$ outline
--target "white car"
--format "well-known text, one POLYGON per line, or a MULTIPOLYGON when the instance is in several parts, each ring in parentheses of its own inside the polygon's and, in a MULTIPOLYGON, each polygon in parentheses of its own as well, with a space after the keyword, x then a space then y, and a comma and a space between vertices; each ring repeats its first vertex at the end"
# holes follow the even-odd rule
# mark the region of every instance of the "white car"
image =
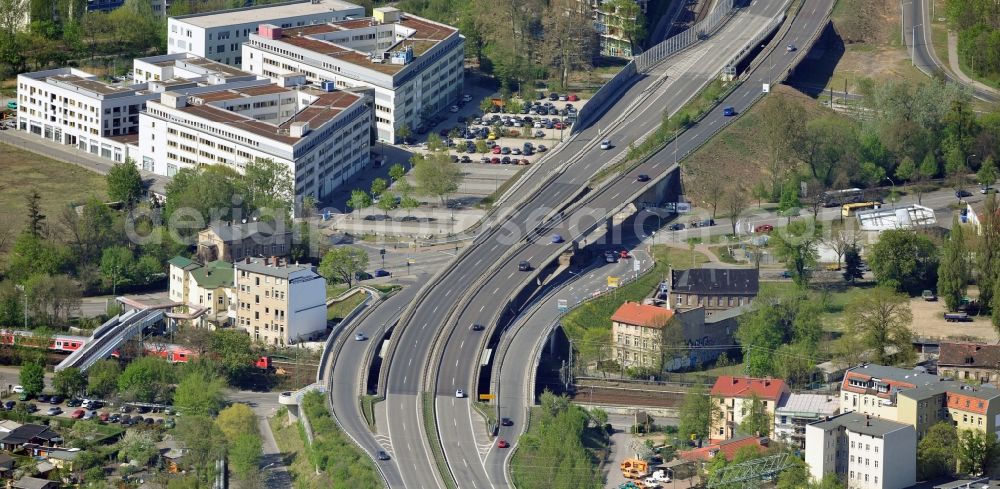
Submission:
POLYGON ((458 398, 464 398, 465 396, 464 390, 462 389, 457 389, 455 392, 455 397, 458 398))
POLYGON ((23 386, 19 385, 15 385, 12 390, 14 393, 18 393, 19 394, 24 392, 24 390, 23 386))
POLYGON ((607 150, 611 148, 611 144, 609 140, 603 140, 600 145, 600 149, 605 150, 607 150))
POLYGON ((367 338, 363 332, 357 332, 355 336, 355 341, 365 341, 367 338))
POLYGON ((449 108, 449 111, 453 113, 457 113, 459 111, 459 107, 454 105, 449 108))
POLYGON ((466 94, 462 96, 462 101, 465 102, 469 102, 472 100, 472 96, 470 95, 466 94))

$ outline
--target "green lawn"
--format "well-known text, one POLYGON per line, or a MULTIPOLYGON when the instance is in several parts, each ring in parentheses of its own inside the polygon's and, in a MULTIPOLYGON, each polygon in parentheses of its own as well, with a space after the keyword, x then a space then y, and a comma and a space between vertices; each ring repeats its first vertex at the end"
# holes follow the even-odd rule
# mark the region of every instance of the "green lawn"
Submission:
POLYGON ((327 319, 338 321, 344 318, 360 304, 364 301, 367 296, 365 293, 356 293, 339 302, 332 303, 328 308, 327 319))
POLYGON ((619 288, 614 292, 584 303, 564 316, 562 322, 564 330, 569 338, 585 344, 603 343, 610 334, 611 327, 610 318, 620 305, 628 301, 638 302, 651 295, 659 282, 663 280, 671 267, 685 269, 709 262, 708 258, 701 253, 679 248, 670 248, 663 245, 652 246, 652 252, 656 263, 655 268, 641 277, 636 281, 619 288))
POLYGON ((324 473, 316 473, 315 468, 309 461, 299 432, 300 428, 297 424, 285 426, 284 422, 288 419, 284 416, 275 416, 268 420, 279 449, 289 467, 294 486, 299 489, 323 489, 334 487, 330 478, 324 473))

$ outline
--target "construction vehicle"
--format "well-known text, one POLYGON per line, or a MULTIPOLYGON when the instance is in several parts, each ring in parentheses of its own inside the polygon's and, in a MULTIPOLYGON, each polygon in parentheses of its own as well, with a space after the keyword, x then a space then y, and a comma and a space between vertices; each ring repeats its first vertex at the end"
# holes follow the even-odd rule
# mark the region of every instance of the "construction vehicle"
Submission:
POLYGON ((629 479, 641 479, 649 474, 649 465, 647 461, 635 458, 628 458, 619 465, 623 476, 629 479))

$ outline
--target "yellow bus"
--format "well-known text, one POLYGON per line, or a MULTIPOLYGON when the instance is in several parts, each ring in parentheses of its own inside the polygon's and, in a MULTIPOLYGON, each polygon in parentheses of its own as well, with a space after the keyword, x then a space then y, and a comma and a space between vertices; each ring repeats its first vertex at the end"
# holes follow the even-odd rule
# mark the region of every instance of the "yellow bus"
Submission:
POLYGON ((859 211, 879 208, 882 203, 875 201, 869 201, 867 202, 861 202, 846 204, 842 205, 842 217, 850 217, 855 215, 859 211))

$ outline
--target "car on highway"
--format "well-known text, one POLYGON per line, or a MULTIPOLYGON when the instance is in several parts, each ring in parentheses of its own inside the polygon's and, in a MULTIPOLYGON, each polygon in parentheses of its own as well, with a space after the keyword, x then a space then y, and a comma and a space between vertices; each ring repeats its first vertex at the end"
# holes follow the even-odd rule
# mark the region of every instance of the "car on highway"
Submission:
POLYGON ((464 398, 465 396, 464 390, 462 389, 457 389, 455 392, 455 397, 458 398, 464 398))
POLYGON ((646 174, 639 174, 636 178, 637 183, 638 182, 646 182, 650 181, 650 177, 646 174))
POLYGON ((555 244, 559 244, 564 242, 564 241, 563 237, 559 234, 553 234, 551 238, 551 243, 555 244))
POLYGON ((623 259, 629 259, 632 257, 631 256, 627 250, 621 250, 619 253, 619 257, 623 259))
POLYGON ((63 412, 61 408, 57 406, 54 406, 47 409, 46 414, 48 416, 55 416, 60 414, 63 412))
POLYGON ((736 114, 735 108, 731 106, 728 106, 723 108, 723 116, 729 117, 737 115, 736 114))
POLYGON ((481 331, 485 330, 483 325, 478 323, 473 323, 475 324, 472 324, 470 329, 473 331, 481 331))
POLYGON ((600 149, 605 150, 607 150, 611 148, 611 144, 609 140, 603 140, 600 145, 600 149))
POLYGON ((510 418, 506 417, 502 417, 500 422, 501 426, 512 426, 513 422, 510 418))
POLYGON ((786 51, 789 52, 793 52, 797 50, 796 46, 793 44, 788 44, 786 47, 786 51))
POLYGON ((498 447, 496 448, 507 448, 509 447, 509 443, 503 438, 498 438, 496 446, 498 447))
POLYGON ((81 419, 86 413, 87 412, 83 409, 77 409, 71 413, 70 417, 74 419, 81 419))
POLYGON ((518 266, 518 270, 521 271, 529 271, 531 270, 531 266, 530 262, 526 261, 521 261, 518 266))
POLYGON ((355 341, 365 341, 367 338, 363 332, 357 332, 355 336, 355 341))
POLYGON ((386 461, 390 459, 389 455, 383 450, 379 450, 377 453, 376 458, 381 461, 386 461))
POLYGON ((609 250, 604 252, 604 256, 606 263, 614 263, 616 262, 618 257, 616 253, 613 251, 609 250))

